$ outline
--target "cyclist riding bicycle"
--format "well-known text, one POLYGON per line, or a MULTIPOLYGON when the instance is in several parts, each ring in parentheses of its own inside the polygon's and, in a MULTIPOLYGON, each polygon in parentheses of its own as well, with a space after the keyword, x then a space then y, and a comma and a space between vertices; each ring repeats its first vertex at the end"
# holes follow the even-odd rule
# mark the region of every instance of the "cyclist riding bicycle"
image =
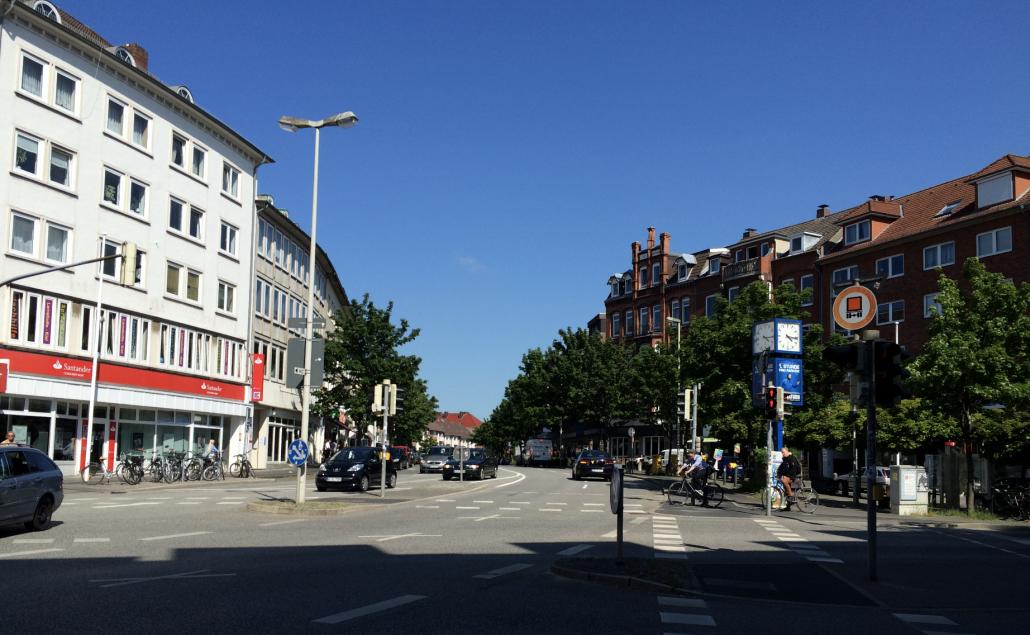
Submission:
POLYGON ((778 479, 783 483, 786 494, 786 504, 785 511, 791 511, 792 500, 794 496, 793 486, 794 480, 800 475, 802 470, 801 465, 797 458, 793 456, 788 447, 784 446, 782 449, 782 461, 779 466, 777 473, 778 479))
MULTIPOLYGON (((707 507, 707 493, 705 490, 705 481, 706 467, 702 457, 693 449, 688 449, 686 453, 686 460, 683 466, 677 471, 677 475, 685 478, 689 477, 692 490, 702 492, 702 505, 707 507)), ((691 502, 693 505, 695 498, 693 491, 691 494, 691 502)))

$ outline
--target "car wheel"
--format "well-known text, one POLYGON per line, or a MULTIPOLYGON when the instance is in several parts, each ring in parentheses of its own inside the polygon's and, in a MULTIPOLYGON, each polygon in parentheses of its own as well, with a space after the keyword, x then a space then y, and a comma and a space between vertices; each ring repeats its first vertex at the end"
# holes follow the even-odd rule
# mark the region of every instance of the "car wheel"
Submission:
POLYGON ((325 492, 326 490, 326 488, 324 486, 316 485, 316 490, 319 492, 325 492))
POLYGON ((363 475, 360 480, 357 486, 357 489, 362 492, 367 492, 369 488, 370 481, 368 475, 363 475))
POLYGON ((48 494, 42 498, 38 503, 31 521, 26 522, 26 527, 31 530, 38 531, 43 531, 49 527, 52 519, 53 507, 53 501, 48 494))
POLYGON ((495 468, 492 474, 491 478, 496 479, 498 474, 498 472, 497 468, 495 468))
POLYGON ((575 480, 579 480, 580 478, 578 474, 574 471, 572 473, 572 479, 575 480))
POLYGON ((397 474, 396 473, 388 475, 387 479, 386 488, 392 489, 396 486, 397 478, 397 474))
POLYGON ((448 481, 451 480, 451 476, 446 474, 442 477, 444 481, 448 481))

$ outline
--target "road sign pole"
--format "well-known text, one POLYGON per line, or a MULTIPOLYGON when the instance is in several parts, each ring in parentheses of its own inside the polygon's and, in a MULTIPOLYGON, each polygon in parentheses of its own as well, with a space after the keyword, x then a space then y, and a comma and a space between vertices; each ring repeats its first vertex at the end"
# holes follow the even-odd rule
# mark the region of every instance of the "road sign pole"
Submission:
POLYGON ((875 439, 876 428, 875 377, 875 337, 862 343, 865 348, 863 352, 866 356, 866 369, 869 386, 867 396, 867 448, 866 452, 867 496, 867 534, 868 556, 868 572, 870 581, 877 581, 877 535, 876 518, 878 501, 876 499, 876 462, 875 439))

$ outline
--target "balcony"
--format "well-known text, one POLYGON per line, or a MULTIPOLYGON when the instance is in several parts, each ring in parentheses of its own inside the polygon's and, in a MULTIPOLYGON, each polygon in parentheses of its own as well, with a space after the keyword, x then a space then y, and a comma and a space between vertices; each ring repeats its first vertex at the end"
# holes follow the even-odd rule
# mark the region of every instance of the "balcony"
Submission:
POLYGON ((722 266, 722 280, 726 281, 760 274, 762 270, 760 258, 754 258, 722 266))

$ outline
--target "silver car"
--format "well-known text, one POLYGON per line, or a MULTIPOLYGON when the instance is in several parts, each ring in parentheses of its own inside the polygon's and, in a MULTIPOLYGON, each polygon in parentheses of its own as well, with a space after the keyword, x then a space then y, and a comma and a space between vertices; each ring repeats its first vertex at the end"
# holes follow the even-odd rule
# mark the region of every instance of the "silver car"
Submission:
POLYGON ((19 445, 0 446, 0 525, 23 523, 30 530, 42 531, 50 526, 53 513, 63 502, 63 474, 53 461, 42 452, 31 447, 19 445))
POLYGON ((420 473, 442 473, 447 460, 453 456, 454 452, 454 448, 449 446, 433 446, 429 451, 427 455, 423 456, 420 465, 420 473))

